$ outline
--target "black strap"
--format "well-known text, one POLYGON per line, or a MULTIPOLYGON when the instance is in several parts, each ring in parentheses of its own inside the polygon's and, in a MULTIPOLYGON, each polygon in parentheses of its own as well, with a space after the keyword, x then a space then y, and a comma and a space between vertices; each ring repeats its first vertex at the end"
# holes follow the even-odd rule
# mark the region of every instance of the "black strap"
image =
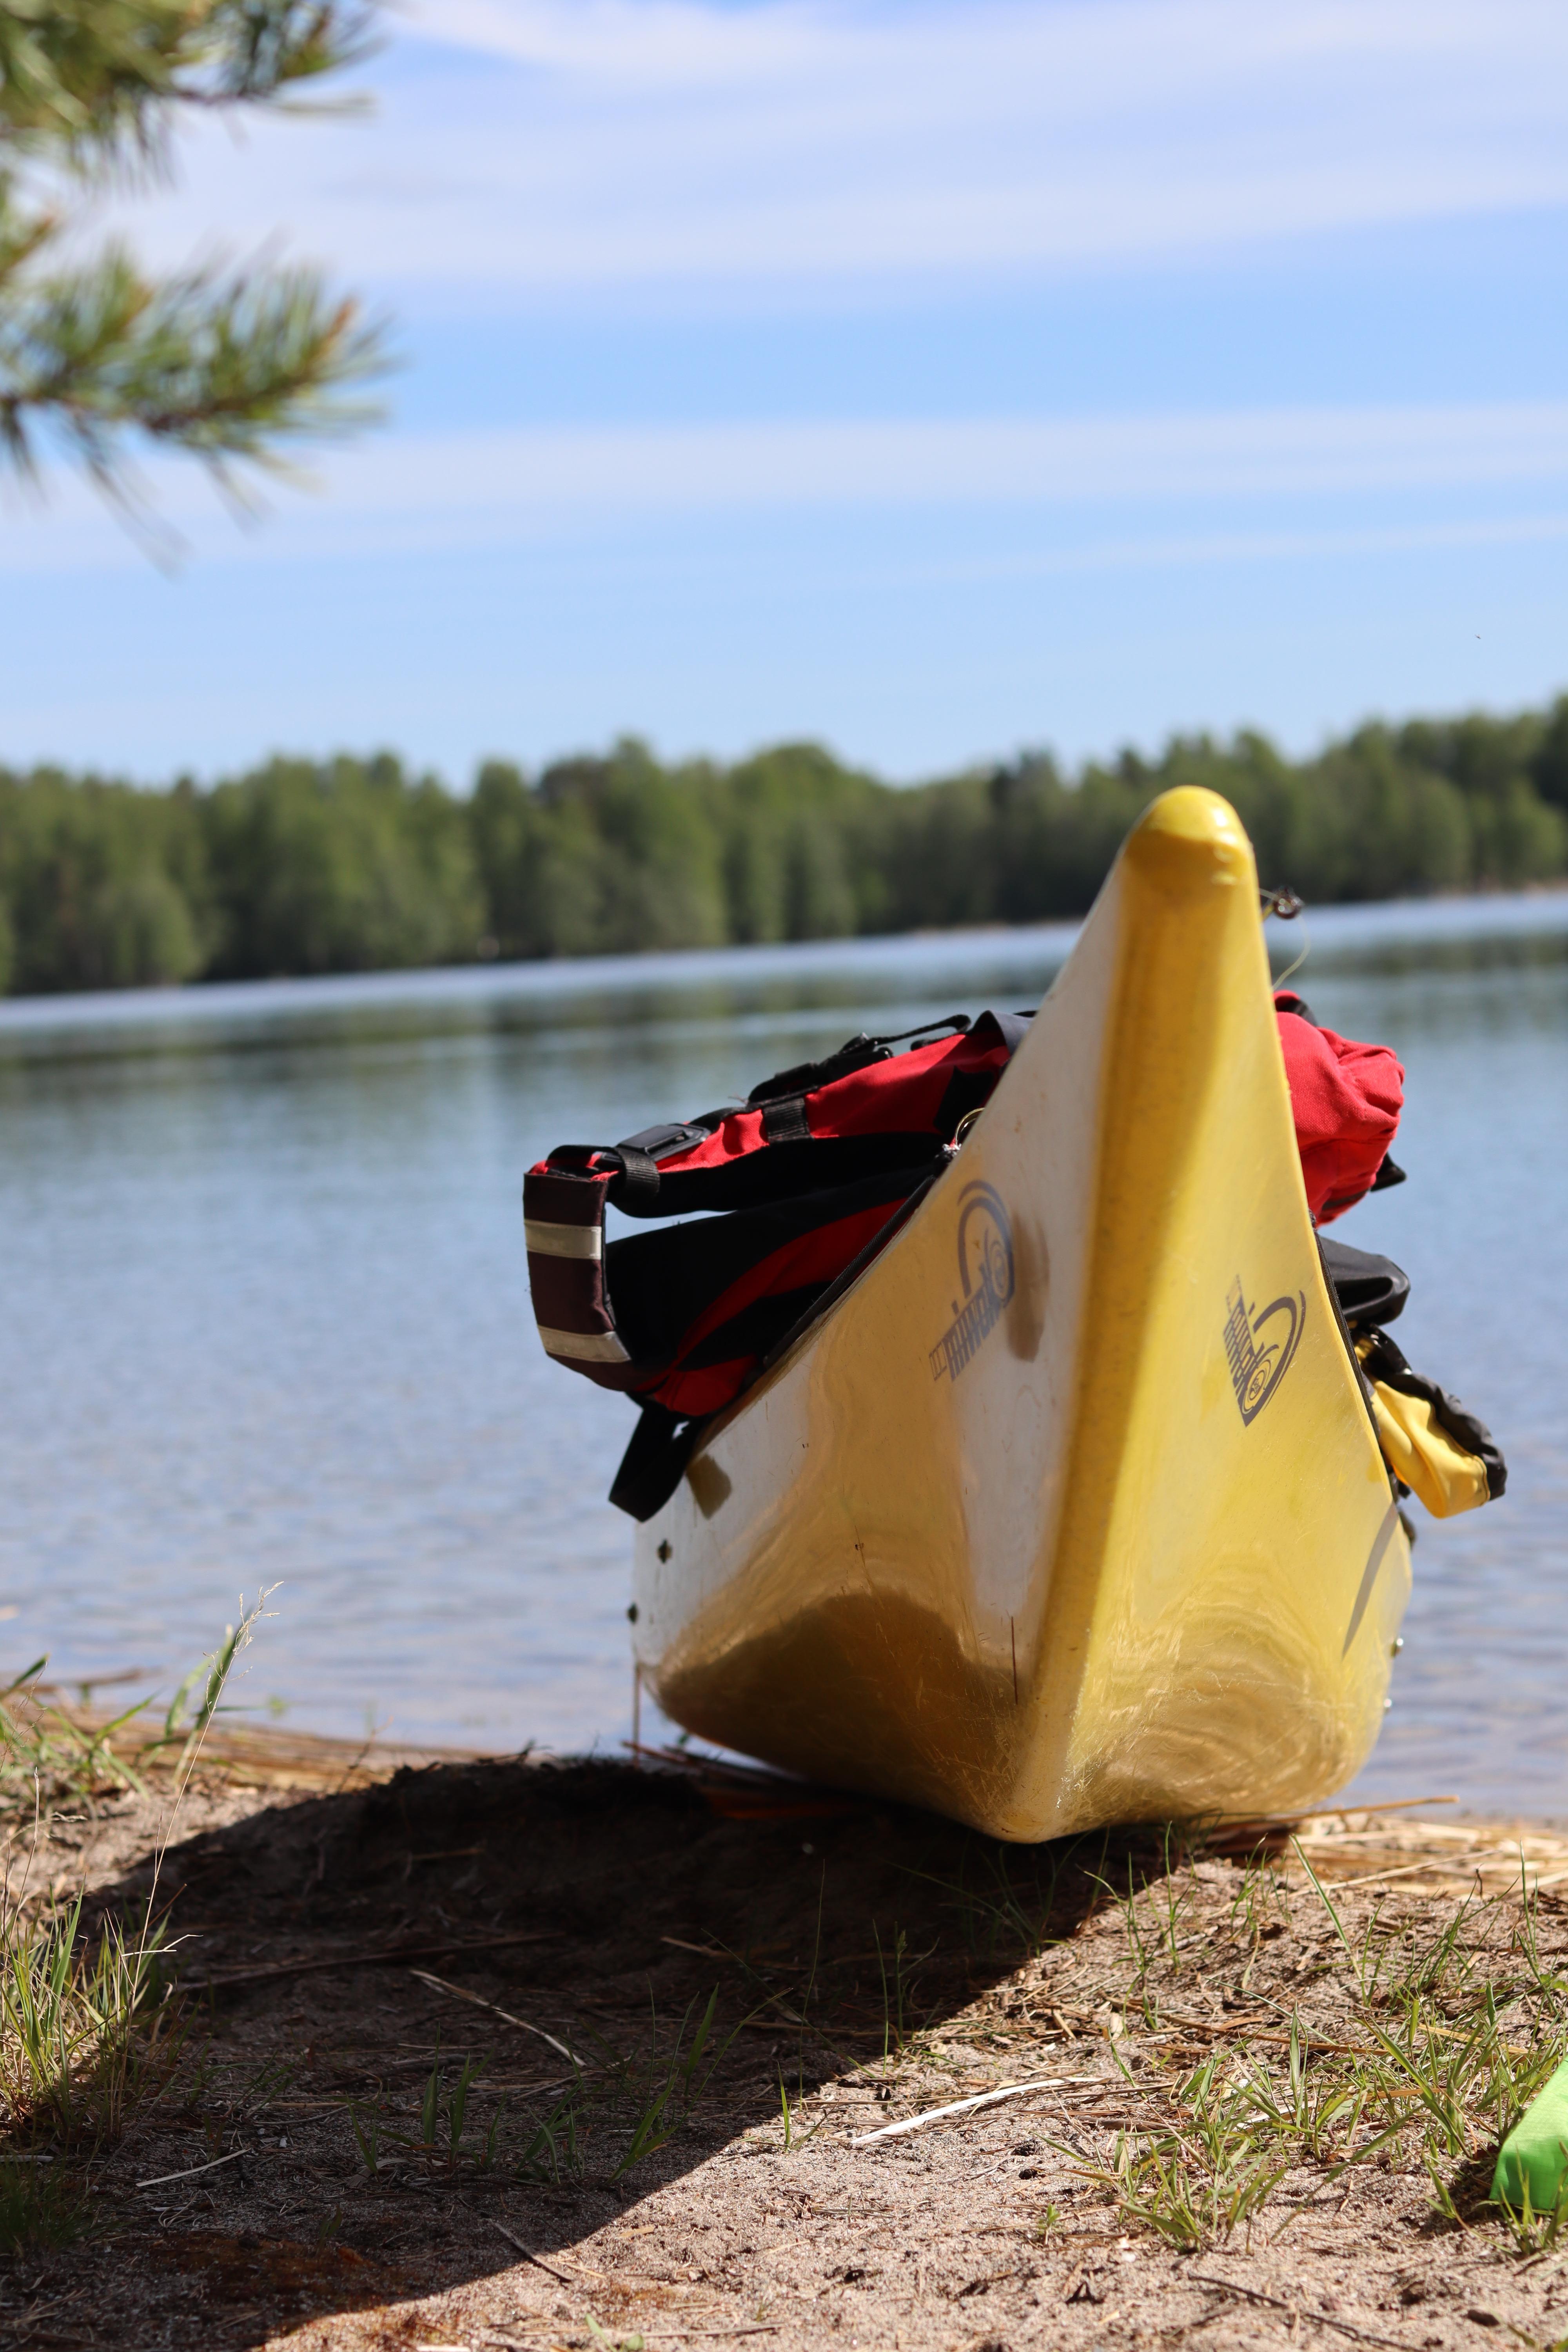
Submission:
POLYGON ((616 1207, 635 1218, 664 1218, 751 1208, 856 1181, 899 1168, 920 1169, 928 1164, 937 1145, 931 1129, 899 1131, 776 1142, 712 1166, 689 1169, 663 1167, 657 1193, 627 1197, 618 1180, 609 1195, 616 1207))
POLYGON ((950 1030, 963 1035, 972 1027, 972 1017, 964 1013, 956 1013, 925 1023, 900 1033, 879 1036, 875 1042, 883 1045, 899 1044, 921 1036, 950 1030))
POLYGON ((891 1058, 890 1049, 882 1042, 859 1032, 833 1055, 816 1062, 803 1063, 774 1074, 752 1087, 747 1097, 747 1108, 755 1108, 778 1097, 799 1093, 814 1088, 874 1063, 891 1058))
POLYGON ((634 1213, 647 1214, 658 1199, 660 1181, 657 1163, 650 1153, 628 1143, 619 1146, 607 1156, 619 1161, 622 1172, 610 1188, 610 1198, 616 1206, 634 1213))
POLYGON ((607 1499, 641 1523, 654 1516, 674 1494, 704 1423, 697 1420, 683 1420, 655 1403, 645 1404, 617 1471, 607 1499))
POLYGON ((806 1093, 871 1064, 892 1058, 891 1048, 910 1039, 944 1031, 963 1034, 972 1027, 970 1015, 959 1013, 925 1023, 905 1032, 876 1038, 858 1032, 834 1054, 819 1061, 804 1063, 774 1074, 753 1087, 746 1099, 752 1109, 781 1097, 806 1093))
POLYGON ((547 1170, 564 1174, 605 1178, 611 1171, 604 1163, 610 1156, 609 1148, 599 1145, 561 1145, 550 1151, 545 1165, 547 1170))

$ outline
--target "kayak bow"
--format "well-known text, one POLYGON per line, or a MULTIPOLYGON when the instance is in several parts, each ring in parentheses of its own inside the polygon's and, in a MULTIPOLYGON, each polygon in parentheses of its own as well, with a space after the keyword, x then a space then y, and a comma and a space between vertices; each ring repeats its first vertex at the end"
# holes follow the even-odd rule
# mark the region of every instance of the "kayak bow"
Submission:
POLYGON ((1273 1008, 1252 852, 1234 811, 1215 793, 1185 787, 1163 795, 1131 835, 1055 986, 952 1163, 882 1253, 747 1395, 708 1427, 672 1499, 637 1531, 637 1643, 644 1685, 692 1732, 815 1778, 923 1803, 1005 1838, 1032 1840, 1113 1821, 1299 1809, 1341 1787, 1371 1751, 1384 1708, 1391 1649, 1409 1589, 1409 1550, 1363 1394, 1323 1273, 1306 1199, 1273 1008))

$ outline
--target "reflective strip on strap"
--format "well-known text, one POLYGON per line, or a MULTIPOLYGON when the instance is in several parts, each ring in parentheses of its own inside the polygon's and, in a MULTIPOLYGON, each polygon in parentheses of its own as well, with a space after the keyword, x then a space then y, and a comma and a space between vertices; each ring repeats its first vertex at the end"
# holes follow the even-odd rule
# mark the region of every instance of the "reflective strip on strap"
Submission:
POLYGON ((539 1334, 544 1349, 553 1357, 592 1362, 626 1363, 632 1360, 619 1338, 615 1332, 587 1334, 562 1331, 539 1326, 539 1334))
POLYGON ((552 1257, 599 1260, 602 1256, 602 1229, 598 1223, 579 1225, 525 1218, 525 1242, 528 1252, 552 1257))

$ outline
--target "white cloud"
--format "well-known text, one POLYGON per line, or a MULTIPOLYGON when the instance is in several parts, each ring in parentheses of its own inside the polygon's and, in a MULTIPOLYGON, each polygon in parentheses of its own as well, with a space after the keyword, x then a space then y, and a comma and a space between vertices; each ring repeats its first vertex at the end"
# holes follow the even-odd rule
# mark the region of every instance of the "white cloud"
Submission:
POLYGON ((382 68, 380 115, 371 125, 270 124, 238 147, 216 128, 195 145, 184 193, 150 208, 162 247, 177 250, 198 226, 245 242, 277 228, 356 275, 429 284, 563 288, 713 280, 746 286, 1071 267, 1158 257, 1285 236, 1568 204, 1568 13, 1550 0, 928 0, 918 5, 772 0, 739 9, 685 0, 426 0, 382 68))
MULTIPOLYGON (((1160 504, 1273 509, 1331 499, 1497 494, 1568 481, 1568 402, 1405 407, 1309 408, 1131 417, 1040 417, 750 422, 700 425, 521 428, 459 435, 389 436, 331 457, 318 468, 329 496, 319 501, 284 495, 270 519, 243 539, 212 521, 212 501, 191 474, 163 468, 152 479, 163 510, 208 557, 248 550, 266 561, 429 546, 463 547, 605 536, 643 520, 883 509, 1023 508, 1068 517, 1099 511, 1113 523, 1160 504)), ((0 566, 15 570, 141 560, 74 483, 43 517, 16 513, 0 539, 0 566)), ((1529 538, 1541 521, 1510 513, 1435 524, 1404 516, 1335 525, 1347 546, 1412 545, 1411 528, 1529 538)), ((1304 552, 1320 544, 1326 516, 1303 535, 1297 517, 1259 535, 1208 534, 1202 542, 1211 556, 1304 552)), ((1050 559, 1077 565, 1175 561, 1194 539, 1151 541, 1145 530, 1135 542, 1119 538, 1050 559)))
POLYGON ((548 517, 833 506, 1016 503, 1074 504, 1175 499, 1279 499, 1362 491, 1431 491, 1568 478, 1568 403, 1508 403, 1443 407, 1310 408, 1173 415, 751 422, 648 426, 531 428, 371 444, 333 465, 334 503, 345 512, 501 510, 548 517))

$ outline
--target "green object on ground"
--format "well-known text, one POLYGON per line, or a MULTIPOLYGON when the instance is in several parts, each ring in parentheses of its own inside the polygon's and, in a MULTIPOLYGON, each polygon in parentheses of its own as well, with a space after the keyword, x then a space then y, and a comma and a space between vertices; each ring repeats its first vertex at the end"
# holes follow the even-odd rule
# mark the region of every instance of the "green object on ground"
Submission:
POLYGON ((1563 2063, 1534 2099, 1502 2144, 1489 2192, 1493 2202, 1505 2202, 1516 2210, 1523 2208, 1527 2189, 1533 2214, 1554 2214, 1568 2194, 1568 2063, 1563 2063))

